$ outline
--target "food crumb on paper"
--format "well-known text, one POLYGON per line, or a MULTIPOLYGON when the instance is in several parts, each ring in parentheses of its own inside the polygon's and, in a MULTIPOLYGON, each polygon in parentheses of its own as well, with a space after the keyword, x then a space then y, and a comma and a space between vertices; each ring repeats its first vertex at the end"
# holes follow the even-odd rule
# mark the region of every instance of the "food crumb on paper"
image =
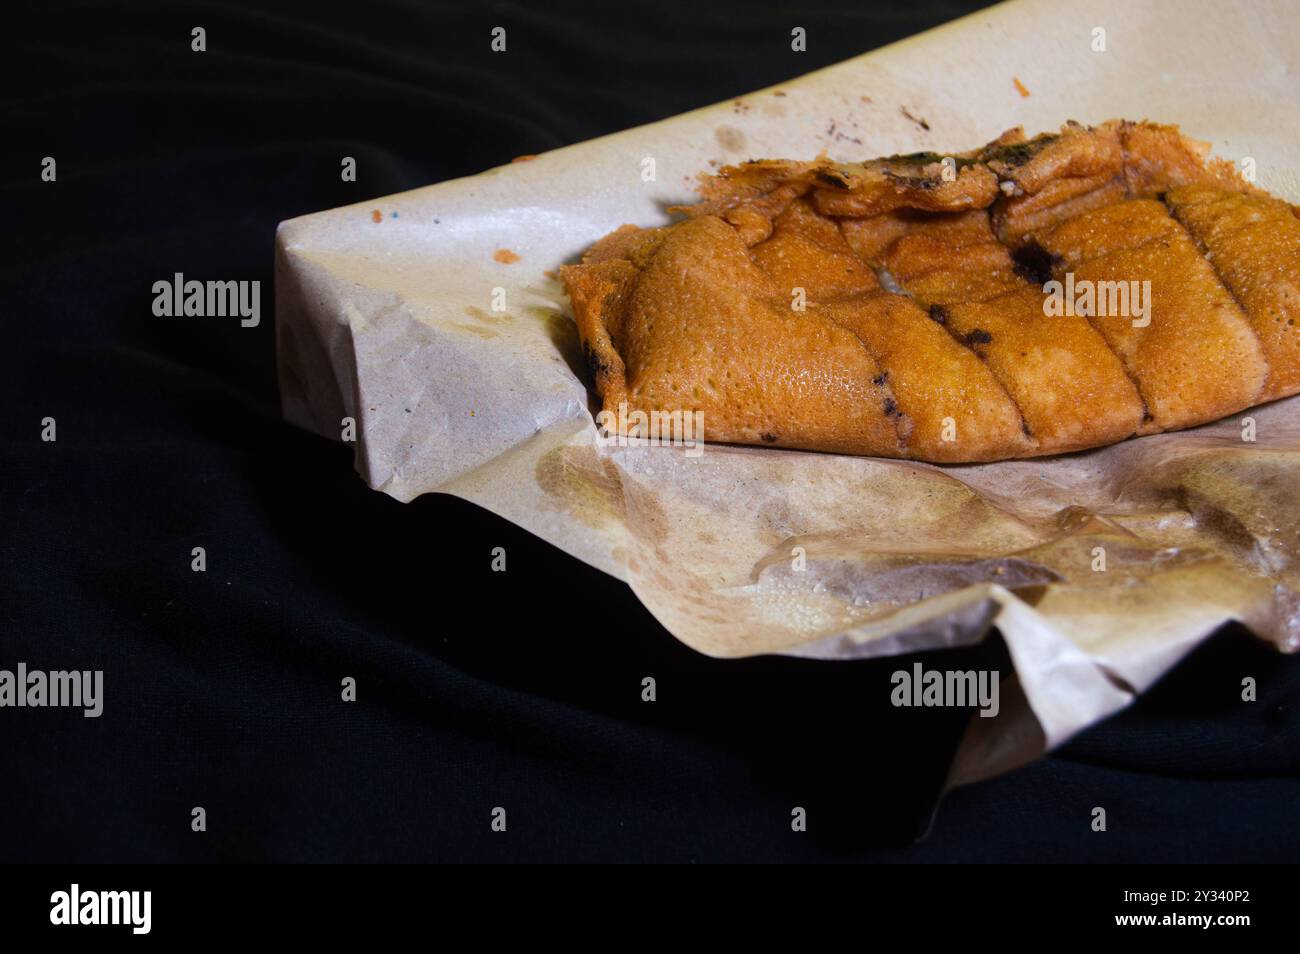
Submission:
POLYGON ((862 146, 862 140, 857 137, 849 135, 840 131, 836 122, 832 120, 830 123, 826 132, 826 136, 833 141, 850 141, 862 146))
POLYGON ((1018 77, 1013 77, 1013 83, 1017 91, 1022 98, 1030 98, 1030 92, 1024 84, 1020 81, 1018 77))
POLYGON ((905 107, 900 107, 900 111, 903 116, 920 126, 924 131, 929 131, 931 127, 925 119, 914 115, 905 107))
POLYGON ((377 209, 372 211, 371 216, 373 222, 378 223, 382 222, 383 218, 383 213, 377 209))
POLYGON ((493 257, 496 262, 504 264, 512 264, 520 260, 520 256, 510 249, 500 248, 494 253, 493 257))
POLYGON ((518 163, 536 160, 539 157, 535 154, 525 154, 513 158, 510 163, 518 163))

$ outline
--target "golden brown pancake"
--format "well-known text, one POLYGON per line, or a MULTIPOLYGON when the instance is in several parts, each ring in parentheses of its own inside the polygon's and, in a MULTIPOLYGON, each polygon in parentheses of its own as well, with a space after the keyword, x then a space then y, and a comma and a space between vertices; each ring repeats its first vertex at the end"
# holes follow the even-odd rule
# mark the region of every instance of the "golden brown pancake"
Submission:
POLYGON ((641 434, 646 416, 699 412, 707 440, 947 462, 985 461, 1072 451, 1206 422, 1300 390, 1300 225, 1292 207, 1260 191, 1172 126, 1115 121, 1089 128, 1071 122, 1056 133, 1029 139, 1014 129, 981 149, 958 154, 921 153, 853 163, 761 159, 702 179, 702 199, 677 224, 648 230, 626 225, 597 242, 579 264, 561 269, 595 387, 617 430, 641 434))
POLYGON ((1260 400, 1267 371, 1264 351, 1245 314, 1189 236, 1156 200, 1132 200, 1088 212, 1055 226, 1041 240, 1046 249, 1064 263, 1058 269, 1072 271, 1076 281, 1091 281, 1096 288, 1110 287, 1122 292, 1134 281, 1150 281, 1150 323, 1135 322, 1125 315, 1094 316, 1089 319, 1123 361, 1146 402, 1147 418, 1141 433, 1183 428, 1217 419, 1260 400), (1231 369, 1231 373, 1204 373, 1215 367, 1231 369))
POLYGON ((1166 200, 1179 222, 1184 225, 1247 315, 1260 342, 1267 366, 1267 382, 1258 400, 1269 400, 1300 391, 1300 221, 1293 208, 1269 196, 1228 191, 1212 186, 1195 185, 1168 192, 1166 200))

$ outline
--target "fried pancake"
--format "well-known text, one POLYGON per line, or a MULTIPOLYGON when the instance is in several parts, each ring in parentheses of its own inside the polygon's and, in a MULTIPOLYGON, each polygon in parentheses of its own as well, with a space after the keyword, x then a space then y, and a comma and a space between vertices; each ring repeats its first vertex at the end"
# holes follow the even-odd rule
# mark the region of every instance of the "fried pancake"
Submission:
POLYGON ((1244 310, 1261 344, 1268 369, 1267 381, 1258 400, 1269 400, 1300 391, 1300 221, 1293 208, 1269 196, 1228 191, 1217 187, 1200 185, 1181 188, 1168 193, 1165 199, 1180 223, 1186 227, 1244 310))
POLYGON ((1037 454, 1066 452, 1121 440, 1134 434, 1143 417, 1142 399, 1125 372, 1122 364, 1084 317, 1071 316, 1044 319, 1042 291, 1029 286, 986 301, 959 304, 948 307, 948 329, 989 364, 1021 410, 1027 433, 1035 439, 1037 454))
POLYGON ((1108 309, 1122 314, 1092 314, 1089 319, 1123 361, 1145 400, 1148 416, 1141 433, 1183 428, 1213 420, 1259 401, 1267 372, 1263 348, 1248 319, 1190 238, 1161 203, 1153 200, 1134 200, 1091 211, 1060 224, 1043 237, 1042 244, 1072 272, 1076 283, 1087 281, 1096 289, 1146 296, 1150 314, 1134 320, 1130 309, 1108 309), (1218 365, 1231 370, 1232 374, 1203 374, 1218 365), (1145 294, 1135 281, 1150 282, 1145 294))
POLYGON ((937 304, 945 306, 966 301, 981 301, 1023 286, 1009 249, 997 241, 986 209, 950 215, 907 213, 864 220, 845 220, 840 225, 845 237, 858 254, 928 306, 937 304), (892 218, 886 230, 878 230, 873 223, 892 218))
POLYGON ((702 199, 675 225, 647 230, 627 225, 594 244, 579 264, 561 269, 596 390, 624 433, 638 433, 645 421, 625 425, 629 410, 644 415, 701 412, 707 440, 950 462, 984 461, 1065 452, 1111 443, 1133 435, 1193 426, 1300 389, 1300 221, 1291 207, 1238 178, 1232 168, 1170 126, 1114 121, 1090 128, 1075 123, 1031 140, 1015 129, 981 149, 953 156, 924 153, 857 162, 764 160, 726 168, 702 181, 702 199))
POLYGON ((905 452, 892 406, 897 406, 876 362, 856 334, 813 310, 794 312, 785 290, 755 264, 735 228, 716 216, 702 216, 667 231, 639 271, 629 259, 610 259, 564 270, 565 283, 576 289, 575 308, 585 314, 579 325, 589 365, 602 391, 605 409, 623 419, 629 410, 666 415, 702 411, 709 439, 862 453, 865 447, 882 456, 900 456, 905 452))
POLYGON ((779 286, 786 289, 803 288, 808 299, 818 302, 879 289, 880 284, 875 272, 853 252, 835 222, 817 214, 806 200, 800 199, 791 204, 774 220, 770 236, 750 247, 750 256, 755 264, 779 286))
POLYGON ((993 460, 1030 454, 1036 446, 1025 430, 1020 410, 987 364, 976 353, 953 338, 942 324, 906 296, 882 292, 835 302, 822 313, 869 343, 882 370, 882 383, 889 386, 909 457, 942 462, 993 460))
POLYGON ((1023 430, 1037 453, 1063 452, 1098 442, 1112 442, 1132 435, 1141 422, 1144 410, 1141 399, 1120 362, 1084 317, 1071 315, 1045 320, 1042 283, 1028 281, 1009 249, 996 240, 986 209, 956 215, 913 218, 910 229, 891 243, 878 258, 899 289, 927 309, 955 340, 985 362, 1023 415, 1023 430))
MULTIPOLYGON (((1064 452, 1100 441, 1112 442, 1132 435, 1140 423, 1145 409, 1122 364, 1083 317, 1073 316, 1044 320, 1044 295, 1039 284, 1027 281, 1009 249, 997 241, 986 209, 966 213, 909 217, 907 229, 886 246, 875 240, 873 260, 891 275, 896 286, 926 308, 957 342, 985 362, 1024 417, 1022 429, 1035 453, 1064 452)), ((841 224, 846 235, 854 235, 856 221, 841 224)))
MULTIPOLYGON (((1107 123, 1090 131, 1076 124, 1067 124, 1060 133, 1041 136, 1025 142, 1004 143, 1000 151, 990 148, 990 165, 1007 185, 1002 189, 1005 197, 994 209, 994 223, 998 236, 1005 242, 1016 244, 1032 233, 1078 213, 1122 199, 1126 196, 1124 168, 1123 123, 1107 123)), ((1016 130, 1002 138, 1018 135, 1016 130)))

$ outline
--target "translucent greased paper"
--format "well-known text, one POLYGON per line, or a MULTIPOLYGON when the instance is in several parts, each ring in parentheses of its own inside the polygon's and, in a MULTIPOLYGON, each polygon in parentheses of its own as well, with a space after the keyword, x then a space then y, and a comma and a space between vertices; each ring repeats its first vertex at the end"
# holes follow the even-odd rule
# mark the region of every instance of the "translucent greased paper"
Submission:
POLYGON ((996 719, 975 719, 951 772, 955 784, 1024 763, 1131 701, 1225 621, 1238 620, 1285 651, 1300 648, 1300 398, 1274 403, 1192 431, 1144 437, 1095 451, 1053 458, 953 467, 746 447, 602 446, 570 313, 553 271, 619 224, 663 225, 666 206, 689 202, 700 171, 756 157, 860 159, 899 152, 970 149, 1019 124, 1029 133, 1118 117, 1176 123, 1227 159, 1252 161, 1259 185, 1293 202, 1300 200, 1300 44, 1295 5, 1018 0, 856 59, 728 102, 466 178, 284 222, 277 241, 277 333, 284 412, 291 421, 335 439, 355 419, 357 468, 371 486, 404 501, 432 491, 453 494, 483 506, 627 583, 670 632, 699 651, 729 658, 770 652, 841 660, 970 644, 997 625, 1016 665, 996 719))

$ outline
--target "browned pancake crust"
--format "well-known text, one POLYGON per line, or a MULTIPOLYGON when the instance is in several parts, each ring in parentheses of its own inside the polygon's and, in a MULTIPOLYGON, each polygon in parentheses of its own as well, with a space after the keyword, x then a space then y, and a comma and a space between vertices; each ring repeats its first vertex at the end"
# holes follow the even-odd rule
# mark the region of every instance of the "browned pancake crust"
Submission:
POLYGON ((701 412, 707 440, 950 462, 985 461, 1073 451, 1141 434, 1192 426, 1300 390, 1300 224, 1293 208, 1253 187, 1175 127, 1114 121, 1090 128, 1073 123, 1031 140, 1015 129, 979 150, 948 156, 926 153, 851 163, 764 160, 726 168, 702 181, 702 203, 681 209, 686 220, 664 228, 622 227, 592 246, 580 264, 561 269, 596 389, 612 419, 626 421, 630 412, 701 412), (1050 314, 1045 283, 1068 281, 1117 290, 1131 282, 1150 282, 1147 319, 1102 313, 1050 314))

